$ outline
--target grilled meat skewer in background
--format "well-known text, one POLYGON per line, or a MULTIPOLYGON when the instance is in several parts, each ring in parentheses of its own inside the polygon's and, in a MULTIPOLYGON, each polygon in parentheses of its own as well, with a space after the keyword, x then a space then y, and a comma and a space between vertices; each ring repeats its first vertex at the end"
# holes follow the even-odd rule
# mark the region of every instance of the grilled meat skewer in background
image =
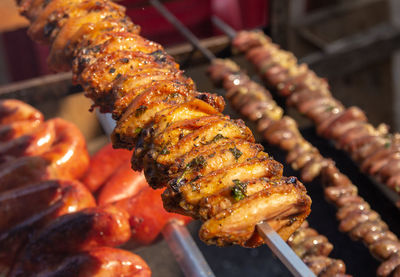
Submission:
MULTIPOLYGON (((382 220, 358 194, 357 189, 347 177, 339 171, 332 161, 323 157, 318 150, 303 138, 294 120, 288 116, 283 116, 283 112, 272 98, 269 91, 251 80, 233 61, 217 59, 209 68, 209 76, 216 85, 223 85, 227 92, 227 98, 238 112, 255 123, 265 139, 272 144, 288 152, 287 159, 294 169, 301 169, 301 176, 307 183, 320 175, 325 186, 325 193, 327 200, 334 203, 338 209, 337 216, 340 221, 339 229, 348 233, 355 240, 361 239, 370 249, 372 254, 380 259, 387 260, 387 249, 392 249, 390 253, 394 254, 400 250, 398 238, 388 230, 388 226, 382 220), (371 240, 371 235, 380 233, 371 240)), ((322 264, 326 261, 320 258, 312 261, 315 264, 322 264)))
POLYGON ((370 124, 364 112, 357 107, 346 108, 342 103, 334 98, 325 79, 319 77, 304 64, 298 64, 296 59, 292 53, 282 50, 261 32, 248 32, 244 31, 238 33, 233 42, 235 49, 246 53, 247 59, 253 63, 268 86, 287 99, 287 104, 295 108, 314 122, 318 134, 334 141, 337 147, 347 152, 359 165, 362 171, 377 178, 377 180, 384 183, 398 195, 400 191, 400 175, 399 134, 392 134, 388 132, 388 127, 384 124, 375 127, 370 124))
MULTIPOLYGON (((400 245, 397 237, 389 231, 387 226, 362 198, 358 196, 357 189, 345 175, 341 173, 333 163, 323 158, 318 151, 302 138, 294 121, 287 117, 285 121, 293 124, 278 124, 282 119, 271 114, 271 108, 276 106, 268 91, 255 84, 247 77, 239 71, 239 67, 231 61, 216 60, 210 70, 210 75, 217 84, 223 84, 228 90, 227 96, 231 101, 233 106, 243 115, 256 122, 260 131, 268 141, 289 152, 287 159, 294 169, 300 169, 303 177, 314 177, 321 175, 325 186, 325 196, 338 207, 337 217, 341 222, 339 227, 341 231, 348 232, 353 239, 361 239, 369 248, 372 254, 379 259, 384 261, 377 271, 379 276, 387 276, 394 272, 399 264, 397 257, 400 245)), ((329 95, 325 81, 316 77, 314 73, 308 71, 307 78, 299 78, 302 77, 284 79, 292 67, 287 67, 287 62, 292 60, 289 53, 286 60, 273 57, 274 51, 266 52, 262 46, 266 43, 270 43, 263 33, 255 32, 241 32, 234 42, 240 51, 252 49, 260 56, 248 55, 253 62, 257 61, 257 65, 263 64, 262 58, 266 59, 263 69, 259 66, 260 73, 265 73, 263 70, 269 69, 278 75, 270 74, 281 81, 280 85, 273 87, 283 94, 288 91, 299 89, 303 86, 308 86, 309 90, 304 89, 295 94, 311 103, 303 105, 303 112, 309 111, 311 115, 330 113, 326 105, 333 103, 341 108, 341 104, 332 98, 328 102, 325 98, 315 97, 316 103, 312 101, 315 93, 310 89, 315 87, 316 82, 320 84, 318 93, 325 91, 324 95, 329 95), (271 68, 285 66, 288 70, 282 70, 271 68), (314 110, 309 110, 307 105, 314 105, 314 110), (299 83, 304 80, 304 84, 299 83)), ((339 119, 332 128, 336 129, 335 133, 349 129, 354 136, 358 133, 351 129, 359 123, 355 122, 341 124, 339 119)), ((273 80, 265 74, 261 76, 272 84, 273 80)), ((373 141, 373 137, 368 137, 365 142, 373 141)), ((350 108, 352 114, 358 110, 350 108)), ((306 66, 302 65, 303 71, 306 66)))

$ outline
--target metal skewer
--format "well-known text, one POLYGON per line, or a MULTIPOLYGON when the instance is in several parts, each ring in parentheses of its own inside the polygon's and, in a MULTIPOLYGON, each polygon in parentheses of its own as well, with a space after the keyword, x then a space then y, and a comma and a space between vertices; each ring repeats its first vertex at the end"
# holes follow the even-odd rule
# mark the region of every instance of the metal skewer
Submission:
MULTIPOLYGON (((177 220, 171 220, 163 227, 162 234, 185 276, 192 277, 213 277, 215 276, 212 271, 201 252, 198 248, 190 234, 185 226, 177 220)), ((97 111, 96 111, 98 119, 107 135, 110 135, 116 124, 114 120, 112 119, 111 114, 103 114, 97 111)))
POLYGON ((218 17, 213 15, 211 18, 213 24, 214 24, 222 31, 231 39, 234 39, 236 36, 237 31, 233 29, 233 28, 223 21, 218 17))
MULTIPOLYGON (((305 277, 316 276, 311 271, 295 253, 269 225, 267 222, 257 224, 257 229, 259 233, 271 250, 275 254, 294 276, 305 277)), ((178 29, 181 33, 192 45, 192 46, 198 50, 212 62, 216 57, 213 53, 203 46, 201 44, 199 40, 169 11, 157 0, 150 0, 150 3, 172 24, 178 29)), ((234 38, 236 32, 232 29, 230 33, 232 33, 234 38)))

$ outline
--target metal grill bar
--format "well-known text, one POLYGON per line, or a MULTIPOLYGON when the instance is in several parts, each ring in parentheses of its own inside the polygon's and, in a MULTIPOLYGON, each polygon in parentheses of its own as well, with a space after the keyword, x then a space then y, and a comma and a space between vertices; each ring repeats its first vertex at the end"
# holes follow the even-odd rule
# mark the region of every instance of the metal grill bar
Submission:
POLYGON ((74 86, 72 83, 72 73, 69 72, 54 74, 22 81, 0 86, 0 99, 15 98, 34 105, 42 103, 45 100, 56 100, 71 94, 81 92, 82 88, 79 86, 74 86))
POLYGON ((186 276, 211 277, 215 276, 203 256, 201 252, 198 248, 186 227, 176 220, 172 220, 165 226, 162 232, 163 236, 185 275, 186 276))

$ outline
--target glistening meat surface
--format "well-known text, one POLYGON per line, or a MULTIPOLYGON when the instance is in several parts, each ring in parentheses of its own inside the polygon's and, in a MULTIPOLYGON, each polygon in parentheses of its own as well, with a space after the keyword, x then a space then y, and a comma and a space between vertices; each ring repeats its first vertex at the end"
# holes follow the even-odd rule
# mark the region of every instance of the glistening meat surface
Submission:
POLYGON ((240 121, 236 121, 220 114, 224 106, 222 99, 214 95, 197 92, 191 79, 184 76, 178 65, 164 51, 161 46, 138 36, 139 29, 126 18, 121 6, 105 0, 22 0, 20 4, 24 13, 32 22, 29 32, 34 39, 51 43, 50 65, 56 69, 61 70, 73 67, 74 79, 83 86, 87 94, 102 111, 111 112, 118 121, 112 138, 114 146, 134 149, 135 170, 144 169, 149 184, 153 187, 168 187, 163 197, 168 200, 172 191, 175 201, 168 201, 165 206, 169 210, 199 218, 198 205, 202 199, 230 191, 235 204, 211 217, 202 218, 206 221, 200 234, 201 238, 209 243, 218 242, 219 246, 235 243, 248 246, 257 246, 261 242, 254 227, 257 223, 265 220, 274 221, 273 228, 286 240, 310 212, 311 201, 302 184, 296 181, 287 183, 282 188, 276 189, 268 186, 255 196, 247 194, 246 187, 236 185, 258 178, 276 179, 283 178, 281 170, 269 170, 281 167, 265 153, 257 151, 243 162, 238 162, 243 153, 234 145, 225 144, 233 158, 215 161, 220 168, 213 170, 215 164, 201 174, 188 174, 190 170, 196 171, 207 166, 207 161, 220 154, 214 151, 203 157, 205 162, 197 162, 197 155, 185 165, 177 165, 177 161, 197 148, 206 151, 220 145, 219 139, 234 140, 242 145, 247 144, 248 148, 258 147, 249 129, 240 121), (234 215, 242 212, 249 213, 247 219, 240 218, 240 227, 247 235, 225 234, 228 229, 204 233, 209 225, 222 214, 231 213, 230 220, 239 220, 234 215), (201 188, 196 191, 190 188, 201 188), (248 205, 253 208, 247 210, 248 205))

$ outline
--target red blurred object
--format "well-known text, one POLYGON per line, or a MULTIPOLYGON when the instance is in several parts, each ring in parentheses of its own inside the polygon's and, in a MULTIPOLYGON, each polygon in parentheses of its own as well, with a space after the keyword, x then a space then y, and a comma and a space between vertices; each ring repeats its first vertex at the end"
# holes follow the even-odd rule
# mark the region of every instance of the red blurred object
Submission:
POLYGON ((104 205, 108 203, 112 203, 120 200, 126 198, 131 197, 137 194, 144 188, 149 186, 144 176, 143 172, 135 171, 131 169, 131 165, 129 159, 125 162, 116 169, 114 173, 108 180, 101 189, 100 193, 98 194, 97 201, 99 205, 104 205))
MULTIPOLYGON (((172 1, 164 1, 165 6, 199 38, 209 37, 221 33, 211 24, 211 16, 214 15, 218 16, 236 29, 249 29, 268 25, 268 16, 269 0, 201 0, 174 0, 172 1)), ((43 75, 51 73, 46 64, 46 58, 48 55, 48 51, 47 47, 36 44, 29 39, 26 34, 26 30, 20 30, 11 32, 2 35, 4 44, 6 60, 12 82, 43 75)), ((139 24, 142 28, 142 33, 144 37, 160 43, 166 47, 173 44, 181 43, 186 41, 173 26, 162 17, 153 7, 149 6, 147 1, 143 0, 125 0, 118 3, 127 7, 127 15, 131 17, 134 23, 139 24)))
POLYGON ((95 192, 103 186, 115 172, 118 168, 124 164, 130 165, 130 161, 132 152, 124 149, 113 149, 112 145, 113 144, 109 143, 101 149, 91 158, 90 162, 90 166, 85 176, 82 181, 88 188, 91 192, 95 192))
MULTIPOLYGON (((156 9, 151 6, 139 7, 134 8, 136 3, 144 1, 131 0, 121 1, 121 4, 127 7, 127 14, 135 24, 142 26, 142 35, 147 38, 155 41, 165 46, 185 41, 185 40, 167 20, 162 17, 156 9)), ((200 38, 208 37, 212 35, 212 24, 210 20, 211 14, 211 0, 205 0, 201 1, 195 0, 178 0, 176 1, 169 1, 164 3, 167 9, 171 11, 181 22, 187 26, 200 38)))
POLYGON ((96 153, 91 160, 91 166, 84 180, 89 189, 94 190, 100 188, 97 198, 98 205, 103 206, 109 203, 114 203, 114 205, 128 212, 129 216, 129 222, 132 230, 132 242, 136 245, 146 245, 151 243, 157 238, 167 222, 172 219, 176 219, 188 223, 192 218, 173 213, 169 213, 164 209, 161 195, 164 189, 154 190, 148 185, 142 172, 136 172, 131 169, 130 158, 131 152, 126 150, 114 149, 109 143, 96 153))

